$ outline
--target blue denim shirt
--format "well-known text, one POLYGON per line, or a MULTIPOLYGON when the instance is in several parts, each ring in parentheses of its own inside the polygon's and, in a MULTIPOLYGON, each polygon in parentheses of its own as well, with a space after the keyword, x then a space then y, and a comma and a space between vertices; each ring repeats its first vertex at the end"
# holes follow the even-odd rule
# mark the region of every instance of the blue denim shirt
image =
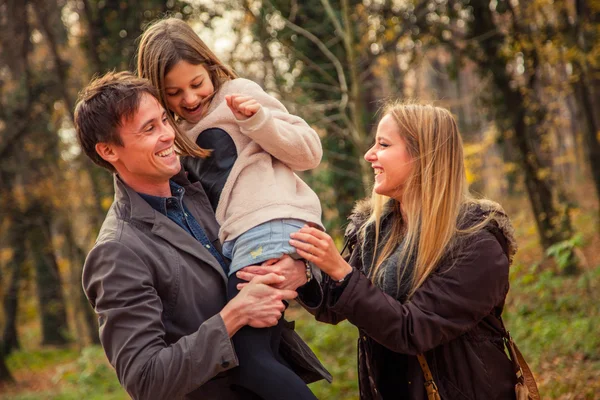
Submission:
POLYGON ((149 205, 157 211, 166 216, 199 241, 215 258, 219 263, 226 274, 228 274, 229 266, 221 253, 213 246, 200 225, 184 204, 183 199, 185 189, 172 181, 169 181, 172 195, 171 197, 161 197, 140 193, 140 196, 147 201, 149 205))

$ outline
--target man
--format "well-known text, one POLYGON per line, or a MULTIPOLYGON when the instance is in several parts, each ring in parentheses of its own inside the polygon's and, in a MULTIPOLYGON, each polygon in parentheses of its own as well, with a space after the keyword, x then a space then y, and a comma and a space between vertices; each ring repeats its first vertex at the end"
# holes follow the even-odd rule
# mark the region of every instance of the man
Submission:
MULTIPOLYGON (((76 108, 75 121, 78 139, 85 153, 96 163, 115 173, 115 198, 104 222, 95 245, 88 255, 83 272, 83 285, 87 296, 99 317, 101 343, 124 388, 135 399, 246 399, 255 397, 239 388, 231 387, 225 372, 239 365, 230 339, 244 324, 259 328, 276 325, 285 308, 284 301, 296 297, 295 289, 306 282, 303 265, 290 259, 280 262, 275 271, 286 271, 286 277, 273 273, 257 277, 244 287, 234 299, 226 303, 226 272, 229 264, 221 254, 217 236, 218 228, 211 205, 201 185, 189 183, 174 149, 176 134, 158 100, 156 91, 148 82, 127 72, 107 74, 91 82, 82 92, 76 108)), ((308 349, 309 356, 299 360, 304 366, 321 377, 331 378, 308 349)), ((301 345, 301 352, 309 348, 301 345)))

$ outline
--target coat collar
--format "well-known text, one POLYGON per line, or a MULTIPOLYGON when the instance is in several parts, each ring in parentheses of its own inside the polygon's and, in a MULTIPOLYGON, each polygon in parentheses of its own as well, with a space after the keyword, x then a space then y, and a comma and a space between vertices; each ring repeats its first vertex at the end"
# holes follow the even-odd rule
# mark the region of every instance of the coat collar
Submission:
POLYGON ((141 221, 148 223, 153 224, 155 219, 155 211, 139 194, 123 181, 119 175, 114 174, 114 192, 115 190, 114 203, 123 207, 124 218, 132 220, 141 221))
MULTIPOLYGON (((116 203, 125 204, 128 206, 127 213, 127 217, 131 219, 152 223, 155 221, 155 210, 134 190, 130 186, 126 184, 118 174, 114 174, 114 187, 115 195, 114 200, 116 203)), ((190 183, 182 166, 180 172, 171 178, 177 184, 185 188, 186 192, 191 195, 196 195, 199 190, 190 183)))
MULTIPOLYGON (((463 205, 465 206, 459 226, 463 229, 476 224, 481 221, 489 215, 492 215, 488 225, 490 228, 495 227, 504 238, 506 242, 506 254, 511 264, 518 248, 514 233, 514 229, 506 213, 500 204, 490 200, 484 199, 472 199, 463 205)), ((369 219, 372 209, 372 205, 370 197, 357 202, 350 216, 348 217, 349 221, 345 234, 347 239, 354 238, 360 229, 369 219)), ((393 210, 392 205, 393 201, 389 201, 385 206, 382 215, 382 220, 393 210)))
MULTIPOLYGON (((115 174, 114 179, 115 194, 114 203, 121 208, 121 213, 125 219, 144 223, 150 225, 152 233, 160 237, 181 251, 188 253, 214 268, 222 277, 226 283, 227 277, 219 263, 210 252, 193 237, 166 216, 156 211, 134 190, 123 181, 119 176, 115 174)), ((186 193, 184 200, 187 203, 195 196, 199 193, 199 189, 188 181, 182 168, 181 172, 172 178, 177 183, 185 187, 186 193)), ((199 215, 195 211, 197 207, 188 207, 198 222, 202 221, 199 215)))

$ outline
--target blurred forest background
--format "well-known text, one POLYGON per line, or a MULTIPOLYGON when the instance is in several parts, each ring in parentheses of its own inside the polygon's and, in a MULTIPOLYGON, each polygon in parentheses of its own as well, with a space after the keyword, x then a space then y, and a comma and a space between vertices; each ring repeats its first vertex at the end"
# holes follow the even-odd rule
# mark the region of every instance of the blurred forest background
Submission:
MULTIPOLYGON (((450 108, 457 118, 465 140, 469 182, 473 191, 504 204, 516 227, 520 250, 511 271, 511 289, 506 309, 507 324, 535 372, 544 399, 600 399, 600 92, 600 0, 167 0, 0 0, 0 351, 0 399, 127 399, 99 346, 96 319, 81 290, 80 275, 85 254, 91 247, 113 196, 111 176, 81 155, 73 134, 73 108, 78 92, 95 73, 135 68, 136 40, 147 23, 168 13, 188 21, 219 56, 243 76, 254 80, 307 120, 320 133, 325 152, 321 167, 303 176, 321 197, 327 227, 339 241, 354 201, 368 195, 373 173, 361 157, 370 145, 381 101, 390 98, 416 98, 450 108)), ((355 328, 346 323, 335 327, 318 324, 304 311, 293 306, 287 316, 297 320, 298 330, 332 372, 335 383, 310 385, 320 399, 357 399, 355 328)))

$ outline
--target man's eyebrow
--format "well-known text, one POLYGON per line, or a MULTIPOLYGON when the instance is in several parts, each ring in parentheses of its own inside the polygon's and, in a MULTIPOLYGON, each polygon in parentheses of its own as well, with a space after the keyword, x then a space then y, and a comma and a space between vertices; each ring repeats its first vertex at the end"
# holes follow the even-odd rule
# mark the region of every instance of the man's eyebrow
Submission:
MULTIPOLYGON (((148 125, 152 123, 156 122, 156 118, 152 117, 154 118, 150 118, 140 125, 139 129, 136 131, 140 132, 148 125)), ((164 108, 161 115, 161 119, 166 117, 167 115, 166 109, 165 111, 164 108)))
POLYGON ((154 118, 149 118, 148 120, 141 124, 138 130, 136 131, 140 132, 148 125, 156 121, 156 118, 152 117, 154 118))

